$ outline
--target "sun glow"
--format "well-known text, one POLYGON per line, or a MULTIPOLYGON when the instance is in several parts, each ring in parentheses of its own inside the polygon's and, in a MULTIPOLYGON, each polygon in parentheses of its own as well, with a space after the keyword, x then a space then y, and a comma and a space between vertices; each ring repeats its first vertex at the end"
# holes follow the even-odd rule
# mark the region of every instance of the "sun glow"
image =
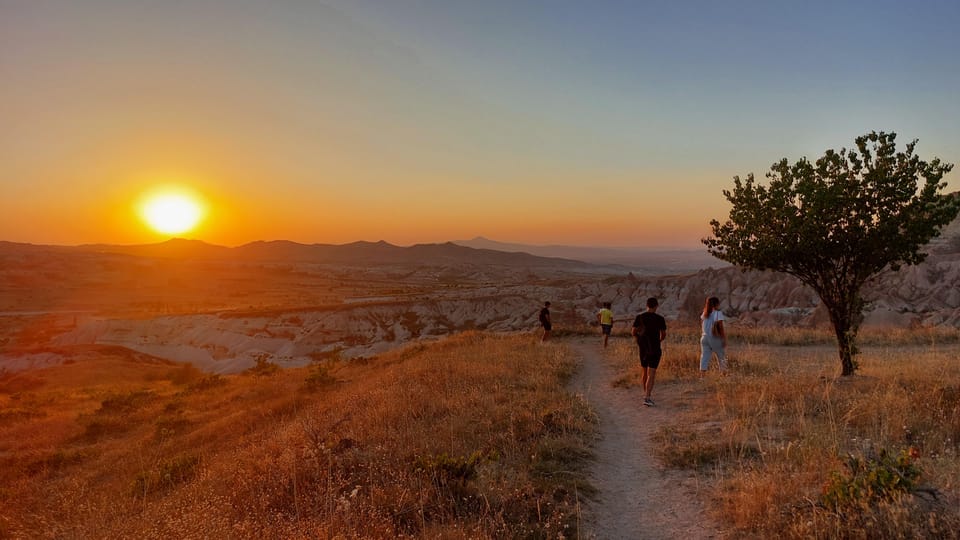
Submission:
POLYGON ((157 232, 165 234, 180 234, 194 229, 204 216, 204 207, 198 200, 196 196, 181 190, 177 191, 168 191, 155 192, 145 196, 140 208, 140 214, 146 223, 157 232))

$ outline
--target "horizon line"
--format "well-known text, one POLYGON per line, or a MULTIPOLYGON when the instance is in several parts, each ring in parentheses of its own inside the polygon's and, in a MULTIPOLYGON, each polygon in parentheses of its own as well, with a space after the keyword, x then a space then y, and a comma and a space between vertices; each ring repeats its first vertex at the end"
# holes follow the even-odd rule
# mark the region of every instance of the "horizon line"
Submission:
POLYGON ((402 248, 423 245, 434 245, 453 244, 476 249, 498 249, 494 248, 476 248, 462 243, 484 241, 503 245, 505 249, 514 246, 529 248, 552 249, 580 249, 621 251, 698 251, 706 247, 671 245, 638 245, 630 246, 618 245, 614 246, 590 244, 542 244, 497 240, 478 235, 470 239, 458 239, 430 242, 394 243, 384 239, 372 240, 359 239, 341 243, 321 242, 304 242, 282 238, 253 240, 233 245, 215 243, 202 239, 177 236, 151 242, 127 243, 118 243, 99 241, 75 243, 35 242, 0 239, 0 242, 39 246, 68 247, 106 246, 129 247, 158 245, 170 242, 197 242, 210 246, 231 249, 258 243, 284 242, 307 246, 315 245, 332 246, 342 246, 359 243, 384 244, 402 248))

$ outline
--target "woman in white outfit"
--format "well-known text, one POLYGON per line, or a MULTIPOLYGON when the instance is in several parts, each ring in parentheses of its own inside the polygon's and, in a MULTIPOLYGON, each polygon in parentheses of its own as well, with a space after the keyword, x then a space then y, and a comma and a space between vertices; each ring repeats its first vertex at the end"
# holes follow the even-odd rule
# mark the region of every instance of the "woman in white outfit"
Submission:
POLYGON ((716 354, 721 372, 725 372, 727 368, 725 356, 725 351, 727 340, 723 323, 724 319, 723 313, 719 308, 719 298, 711 297, 706 300, 701 317, 702 324, 701 347, 700 374, 702 378, 707 371, 712 354, 716 354))

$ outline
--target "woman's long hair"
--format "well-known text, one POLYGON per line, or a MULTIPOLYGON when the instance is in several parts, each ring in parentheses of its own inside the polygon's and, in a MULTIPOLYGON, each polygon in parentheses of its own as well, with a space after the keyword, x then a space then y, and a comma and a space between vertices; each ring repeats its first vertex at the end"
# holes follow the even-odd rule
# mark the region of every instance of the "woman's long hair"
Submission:
POLYGON ((702 318, 705 319, 709 317, 711 313, 719 307, 720 300, 716 297, 709 297, 706 301, 702 314, 702 318))

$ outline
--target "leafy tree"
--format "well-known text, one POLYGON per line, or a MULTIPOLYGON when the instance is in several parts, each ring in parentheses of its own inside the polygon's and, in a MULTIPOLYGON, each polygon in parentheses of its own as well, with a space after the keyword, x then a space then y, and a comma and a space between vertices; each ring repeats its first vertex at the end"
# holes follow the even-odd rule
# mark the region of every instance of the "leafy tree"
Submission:
POLYGON ((813 164, 804 157, 791 166, 785 158, 771 166, 766 187, 756 184, 752 173, 744 180, 734 176, 734 189, 722 191, 732 206, 727 222, 711 221, 713 236, 702 240, 712 255, 741 267, 783 272, 794 276, 817 292, 828 313, 836 334, 843 375, 852 375, 857 367, 853 357, 857 353, 855 339, 863 318, 864 301, 860 289, 870 278, 887 269, 897 270, 902 264, 917 264, 927 256, 920 249, 960 212, 960 198, 943 194, 942 178, 953 166, 937 159, 927 162, 914 155, 915 139, 901 152, 896 151, 895 133, 873 132, 855 139, 856 149, 829 150, 813 164))

